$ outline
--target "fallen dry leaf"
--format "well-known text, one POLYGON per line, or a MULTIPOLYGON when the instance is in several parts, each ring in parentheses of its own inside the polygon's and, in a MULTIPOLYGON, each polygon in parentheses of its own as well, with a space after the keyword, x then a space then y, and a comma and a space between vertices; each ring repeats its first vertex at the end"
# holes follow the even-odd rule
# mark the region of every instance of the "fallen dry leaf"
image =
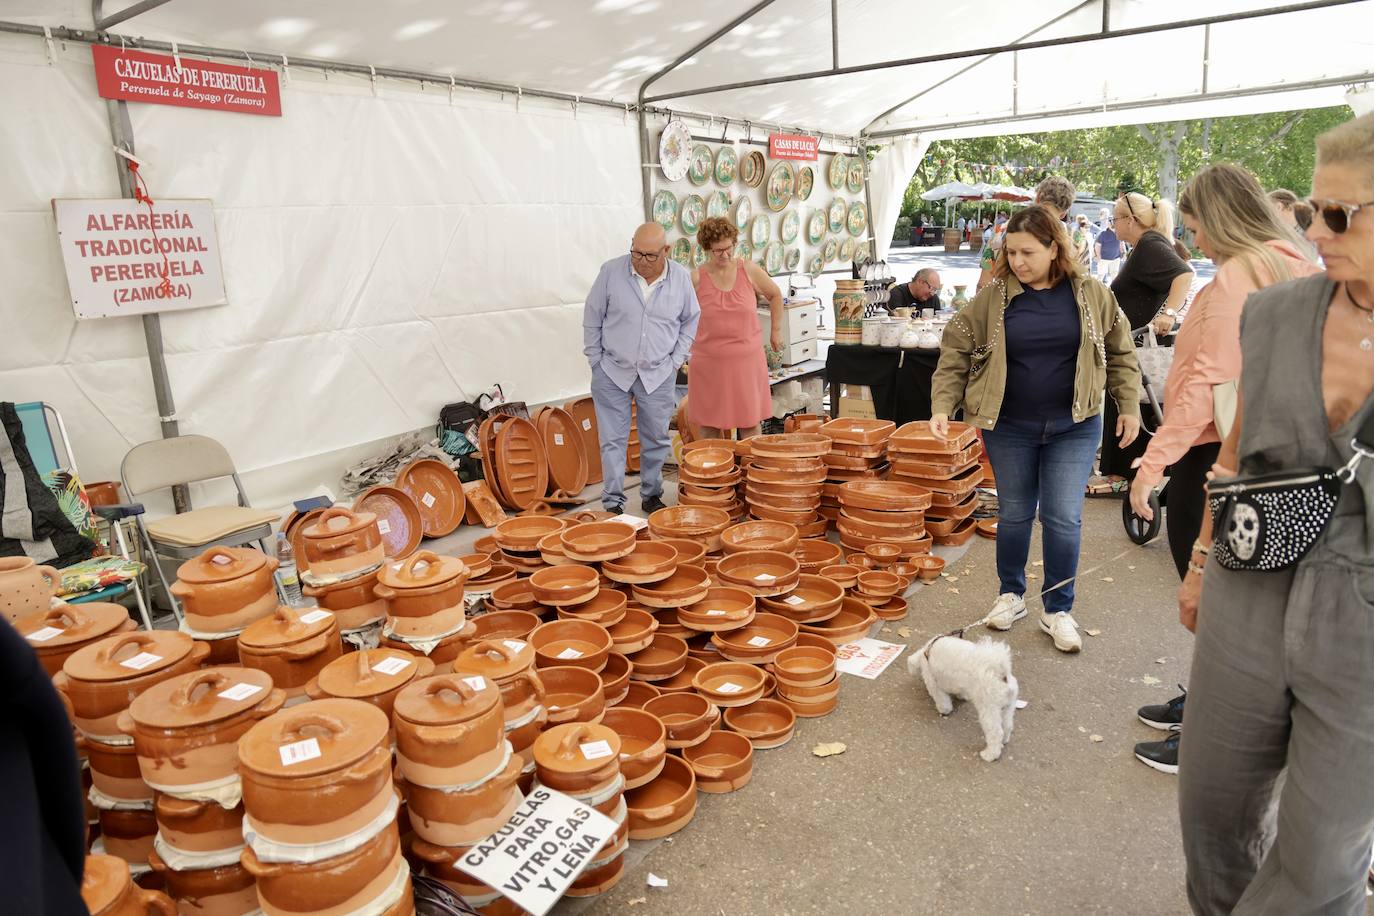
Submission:
POLYGON ((1167 663, 1167 658, 1157 658, 1155 661, 1156 664, 1163 665, 1167 663))
POLYGON ((847 750, 847 746, 843 743, 839 742, 833 742, 829 743, 820 743, 813 747, 812 751, 813 755, 823 758, 836 755, 842 754, 847 750))
POLYGON ((1132 565, 1128 566, 1128 570, 1133 571, 1137 568, 1136 567, 1132 565))
POLYGON ((897 632, 900 637, 905 638, 909 638, 911 635, 911 630, 907 627, 901 627, 897 632))
POLYGON ((1109 583, 1110 583, 1114 582, 1114 578, 1110 577, 1102 577, 1102 581, 1109 583))
POLYGON ((1103 736, 1097 734, 1093 734, 1089 736, 1091 742, 1100 743, 1104 741, 1103 736))
POLYGON ((950 588, 947 590, 951 593, 955 594, 959 594, 959 589, 955 588, 950 588))
POLYGON ((948 580, 951 584, 959 581, 960 580, 956 577, 949 577, 948 580))
POLYGON ((1087 733, 1087 729, 1079 725, 1078 730, 1078 731, 1082 733, 1087 733))
POLYGON ((1086 634, 1092 637, 1098 637, 1101 633, 1101 629, 1090 628, 1085 630, 1086 634))
POLYGON ((890 627, 886 626, 885 626, 881 628, 880 632, 885 633, 889 633, 890 631, 890 627))
POLYGON ((1161 683, 1160 679, 1147 675, 1141 678, 1143 684, 1150 685, 1155 685, 1161 683))
POLYGON ((629 900, 626 904, 631 907, 642 904, 647 903, 647 897, 640 897, 629 900))
POLYGON ((1029 707, 1029 703, 1027 700, 1019 699, 1015 701, 1015 709, 1023 709, 1029 707))

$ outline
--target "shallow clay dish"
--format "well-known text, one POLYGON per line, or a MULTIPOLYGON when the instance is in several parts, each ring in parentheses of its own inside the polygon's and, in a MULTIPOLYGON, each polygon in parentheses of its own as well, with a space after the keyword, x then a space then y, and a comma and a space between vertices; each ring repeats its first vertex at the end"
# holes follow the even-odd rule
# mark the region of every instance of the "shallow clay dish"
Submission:
POLYGON ((497 546, 504 551, 515 553, 533 553, 538 551, 540 541, 549 534, 561 532, 565 526, 564 520, 556 518, 534 517, 518 517, 508 519, 497 526, 492 536, 497 546))
POLYGON ((668 544, 674 547, 677 552, 677 565, 701 566, 704 562, 707 552, 707 547, 698 541, 684 538, 662 538, 657 540, 661 543, 668 544))
POLYGON ((819 428, 818 432, 829 437, 836 442, 870 446, 885 442, 896 430, 896 424, 889 420, 870 419, 854 417, 843 417, 828 421, 819 428))
POLYGON ((542 409, 536 417, 536 424, 548 461, 550 488, 571 495, 578 494, 587 486, 589 474, 589 458, 583 438, 575 420, 569 412, 562 408, 550 406, 542 409))
POLYGON ((735 454, 733 448, 715 447, 697 448, 683 453, 681 465, 681 470, 692 477, 704 479, 720 478, 731 474, 737 470, 735 454))
POLYGON ((925 488, 901 481, 867 480, 853 480, 845 483, 839 488, 838 499, 841 505, 877 510, 922 511, 930 507, 932 494, 925 488))
POLYGON ((858 576, 867 570, 861 567, 845 564, 837 564, 820 568, 819 575, 834 581, 846 589, 854 588, 857 584, 858 576))
POLYGON ((599 447, 599 435, 593 399, 589 396, 566 402, 563 406, 572 418, 583 441, 584 448, 588 457, 588 484, 600 483, 603 479, 599 447))
POLYGON ((801 625, 802 631, 823 637, 838 646, 865 637, 877 618, 870 607, 857 599, 846 597, 843 602, 840 613, 828 620, 818 623, 801 625))
POLYGON ((906 598, 898 595, 879 605, 873 605, 873 611, 880 620, 890 621, 904 619, 908 614, 910 609, 906 598))
POLYGON ((813 573, 825 566, 840 563, 843 556, 842 548, 823 539, 801 539, 794 554, 798 560, 803 573, 813 573))
POLYGON ((977 440, 977 429, 963 422, 951 422, 946 440, 936 439, 930 431, 929 421, 910 421, 893 432, 890 437, 890 444, 905 452, 936 455, 946 455, 961 452, 977 440))
POLYGON ((641 840, 654 839, 669 836, 687 825, 696 813, 696 780, 691 766, 679 757, 669 755, 665 757, 663 769, 658 776, 646 784, 625 792, 624 797, 628 810, 630 839, 641 840))
POLYGON ((681 672, 669 678, 660 681, 654 682, 654 686, 663 694, 686 692, 693 690, 693 681, 695 674, 703 668, 708 661, 691 656, 689 649, 689 655, 681 672))
POLYGON ((772 613, 778 614, 800 622, 810 622, 821 618, 817 615, 838 609, 845 594, 845 588, 838 582, 825 576, 803 573, 799 578, 797 586, 786 595, 758 599, 763 608, 772 613))
POLYGON ((834 677, 836 670, 836 660, 834 652, 807 646, 794 646, 779 653, 773 662, 774 673, 780 684, 801 687, 815 686, 827 683, 834 677))
POLYGON ((684 693, 662 694, 646 702, 643 709, 663 721, 668 733, 667 746, 675 750, 702 742, 720 720, 721 711, 706 698, 694 692, 684 693))
POLYGON ((660 692, 656 686, 647 682, 630 680, 625 694, 616 705, 629 707, 642 708, 651 700, 659 696, 660 692))
POLYGON ((758 503, 750 503, 749 510, 751 517, 762 520, 773 520, 786 522, 798 527, 800 533, 802 527, 812 524, 819 518, 814 506, 802 509, 781 509, 758 503))
POLYGON ((716 730, 711 732, 706 741, 691 748, 682 750, 682 757, 692 768, 697 778, 697 789, 702 792, 718 794, 731 792, 743 787, 750 781, 753 771, 753 745, 748 737, 733 731, 716 730))
POLYGON ((968 518, 959 524, 950 534, 940 538, 937 543, 946 546, 960 546, 967 543, 973 536, 977 524, 974 519, 968 518))
POLYGON ((680 638, 656 632, 649 646, 628 656, 632 664, 631 679, 636 680, 654 682, 665 680, 678 674, 684 669, 688 655, 688 648, 686 642, 680 638))
POLYGON ((760 667, 746 663, 725 661, 704 665, 693 677, 693 688, 716 705, 722 707, 743 706, 763 697, 766 673, 760 667))
POLYGON ((435 459, 420 459, 404 467, 396 477, 395 486, 411 497, 420 515, 423 533, 427 537, 442 537, 452 532, 463 522, 466 506, 466 499, 460 479, 446 464, 435 459))
POLYGON ((780 615, 760 613, 747 627, 727 633, 712 634, 711 641, 724 659, 755 664, 770 664, 779 652, 794 645, 799 633, 799 624, 780 615))
POLYGON ((892 573, 878 570, 870 570, 860 574, 857 578, 857 590, 867 597, 890 598, 900 593, 903 589, 905 584, 900 577, 892 573))
POLYGON ((704 568, 698 566, 680 565, 668 579, 653 583, 633 584, 632 589, 635 600, 646 607, 661 608, 675 608, 694 603, 704 597, 711 584, 710 577, 704 568))
POLYGON ((752 593, 742 588, 730 587, 711 587, 703 598, 693 604, 677 608, 677 619, 683 627, 700 632, 723 632, 738 629, 745 626, 753 620, 756 608, 756 600, 752 593))
POLYGON ((632 669, 632 663, 624 656, 613 652, 608 655, 606 665, 599 674, 602 679, 604 688, 605 702, 608 708, 618 704, 623 700, 630 683, 629 675, 632 669))
POLYGON ((413 498, 405 490, 391 486, 374 486, 363 492, 353 503, 353 512, 368 512, 375 515, 384 546, 385 556, 389 559, 400 559, 406 557, 418 547, 423 536, 423 522, 420 511, 413 498))
POLYGON ((501 489, 512 507, 522 511, 547 494, 549 477, 548 462, 538 431, 530 421, 519 417, 509 417, 498 429, 494 446, 497 474, 501 489))
POLYGON ((731 517, 726 511, 717 508, 696 506, 674 506, 655 511, 648 517, 648 526, 651 533, 659 539, 682 538, 698 541, 706 546, 707 550, 721 550, 720 534, 730 525, 731 517))
POLYGON ((745 475, 747 480, 752 484, 790 484, 802 486, 813 486, 822 485, 826 479, 826 472, 823 467, 800 471, 794 470, 777 470, 750 464, 745 475))
POLYGON ((818 458, 828 453, 831 447, 830 437, 817 433, 783 433, 785 434, 755 436, 750 439, 751 452, 754 457, 790 459, 818 458))
POLYGON ((521 610, 539 613, 539 601, 535 594, 528 578, 509 581, 493 589, 486 600, 487 609, 504 610, 521 610))
POLYGON ((771 596, 791 591, 796 585, 800 572, 799 562, 789 554, 770 550, 746 550, 723 557, 716 568, 716 575, 725 584, 741 587, 758 596, 771 596))
POLYGON ((997 535, 998 520, 995 518, 980 519, 976 523, 977 534, 983 537, 991 539, 995 539, 997 535))
POLYGON ((757 550, 777 551, 790 554, 795 550, 800 539, 796 526, 783 522, 765 520, 744 522, 725 529, 721 536, 723 546, 726 553, 737 553, 742 551, 757 550))
POLYGON ((723 721, 727 728, 748 738, 755 749, 777 748, 785 744, 793 737, 796 724, 796 715, 790 707, 776 699, 760 699, 747 706, 730 708, 724 711, 723 721))
POLYGON ((528 641, 529 634, 542 622, 537 614, 522 610, 503 610, 489 612, 476 617, 471 621, 474 629, 471 639, 472 643, 496 639, 505 639, 521 641, 528 641))
POLYGON ((580 620, 556 620, 537 627, 530 635, 530 641, 536 649, 536 665, 541 668, 555 666, 576 666, 598 671, 603 667, 612 646, 611 637, 605 628, 597 624, 580 620))
POLYGON ((636 541, 631 554, 601 563, 601 571, 608 578, 616 582, 632 584, 642 584, 660 581, 670 577, 676 570, 679 563, 679 552, 674 545, 665 541, 636 541))
POLYGON ((638 608, 625 610, 621 619, 617 622, 607 627, 613 641, 613 652, 623 655, 636 653, 648 647, 653 641, 659 622, 647 611, 638 608))
POLYGON ((636 529, 622 522, 604 521, 580 524, 564 530, 561 537, 563 549, 567 557, 582 562, 598 562, 619 559, 633 553, 636 542, 636 529))

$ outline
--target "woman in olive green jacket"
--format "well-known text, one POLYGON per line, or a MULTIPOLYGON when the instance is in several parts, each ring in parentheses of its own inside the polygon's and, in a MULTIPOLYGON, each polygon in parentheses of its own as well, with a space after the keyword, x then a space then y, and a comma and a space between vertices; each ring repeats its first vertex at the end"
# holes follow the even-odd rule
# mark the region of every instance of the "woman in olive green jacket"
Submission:
POLYGON ((1004 631, 1025 614, 1026 563, 1037 509, 1043 528, 1045 580, 1040 626, 1063 652, 1078 652, 1082 646, 1072 614, 1084 492, 1100 440, 1104 390, 1109 390, 1121 411, 1115 433, 1125 447, 1139 432, 1140 374, 1129 326, 1110 290, 1082 272, 1064 226, 1041 207, 1033 206, 1011 217, 993 279, 946 327, 939 366, 933 380, 931 427, 936 436, 947 436, 950 415, 962 406, 966 422, 981 428, 998 486, 999 520, 996 547, 1000 592, 987 624, 1004 631))

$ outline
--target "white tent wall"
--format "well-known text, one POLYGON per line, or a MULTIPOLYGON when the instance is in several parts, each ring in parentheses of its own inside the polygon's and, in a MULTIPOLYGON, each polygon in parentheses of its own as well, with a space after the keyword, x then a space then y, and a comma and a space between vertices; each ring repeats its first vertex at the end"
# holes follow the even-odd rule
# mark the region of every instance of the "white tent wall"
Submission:
POLYGON ((905 191, 931 143, 931 139, 920 136, 910 136, 896 139, 884 147, 871 161, 869 183, 873 211, 870 215, 871 231, 874 235, 877 260, 885 260, 892 241, 896 222, 899 217, 905 191))
MULTIPOLYGON (((585 106, 574 116, 570 106, 459 90, 451 105, 447 91, 381 81, 375 95, 367 79, 296 71, 283 87, 284 118, 267 118, 140 104, 129 105, 136 145, 153 198, 212 198, 229 305, 162 316, 169 374, 183 431, 212 435, 229 447, 255 503, 278 506, 319 486, 335 487, 342 467, 380 440, 432 424, 443 403, 475 396, 494 383, 531 404, 585 393, 588 373, 581 352, 582 301, 602 261, 624 250, 641 213, 635 119, 585 106)), ((0 81, 26 90, 0 95, 0 113, 24 141, 0 146, 0 223, 10 244, 0 251, 6 343, 0 353, 0 395, 9 400, 47 400, 64 413, 86 479, 114 478, 129 446, 160 435, 139 319, 74 321, 50 212, 50 197, 119 197, 103 100, 97 98, 88 46, 59 47, 49 66, 42 41, 5 35, 0 38, 0 81)))

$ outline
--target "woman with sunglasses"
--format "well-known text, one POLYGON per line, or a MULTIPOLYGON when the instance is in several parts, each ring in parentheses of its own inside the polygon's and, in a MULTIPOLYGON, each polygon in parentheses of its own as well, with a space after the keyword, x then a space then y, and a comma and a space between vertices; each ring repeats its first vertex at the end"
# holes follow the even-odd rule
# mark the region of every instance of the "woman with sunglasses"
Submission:
MULTIPOLYGON (((1340 490, 1334 514, 1305 557, 1280 570, 1260 572, 1230 570, 1211 559, 1212 519, 1206 516, 1179 598, 1181 622, 1197 636, 1184 721, 1188 736, 1180 755, 1180 813, 1191 905, 1196 913, 1363 914, 1374 819, 1374 663, 1374 458, 1361 463, 1340 490)), ((1243 314, 1241 396, 1236 417, 1213 472, 1218 477, 1344 466, 1355 455, 1352 441, 1374 412, 1374 115, 1366 115, 1318 136, 1312 203, 1316 215, 1307 235, 1323 257, 1326 272, 1264 289, 1248 297, 1243 314)), ((1216 532, 1238 556, 1249 556, 1248 536, 1237 524, 1216 532)), ((1304 519, 1288 512, 1278 523, 1301 530, 1304 519)))

